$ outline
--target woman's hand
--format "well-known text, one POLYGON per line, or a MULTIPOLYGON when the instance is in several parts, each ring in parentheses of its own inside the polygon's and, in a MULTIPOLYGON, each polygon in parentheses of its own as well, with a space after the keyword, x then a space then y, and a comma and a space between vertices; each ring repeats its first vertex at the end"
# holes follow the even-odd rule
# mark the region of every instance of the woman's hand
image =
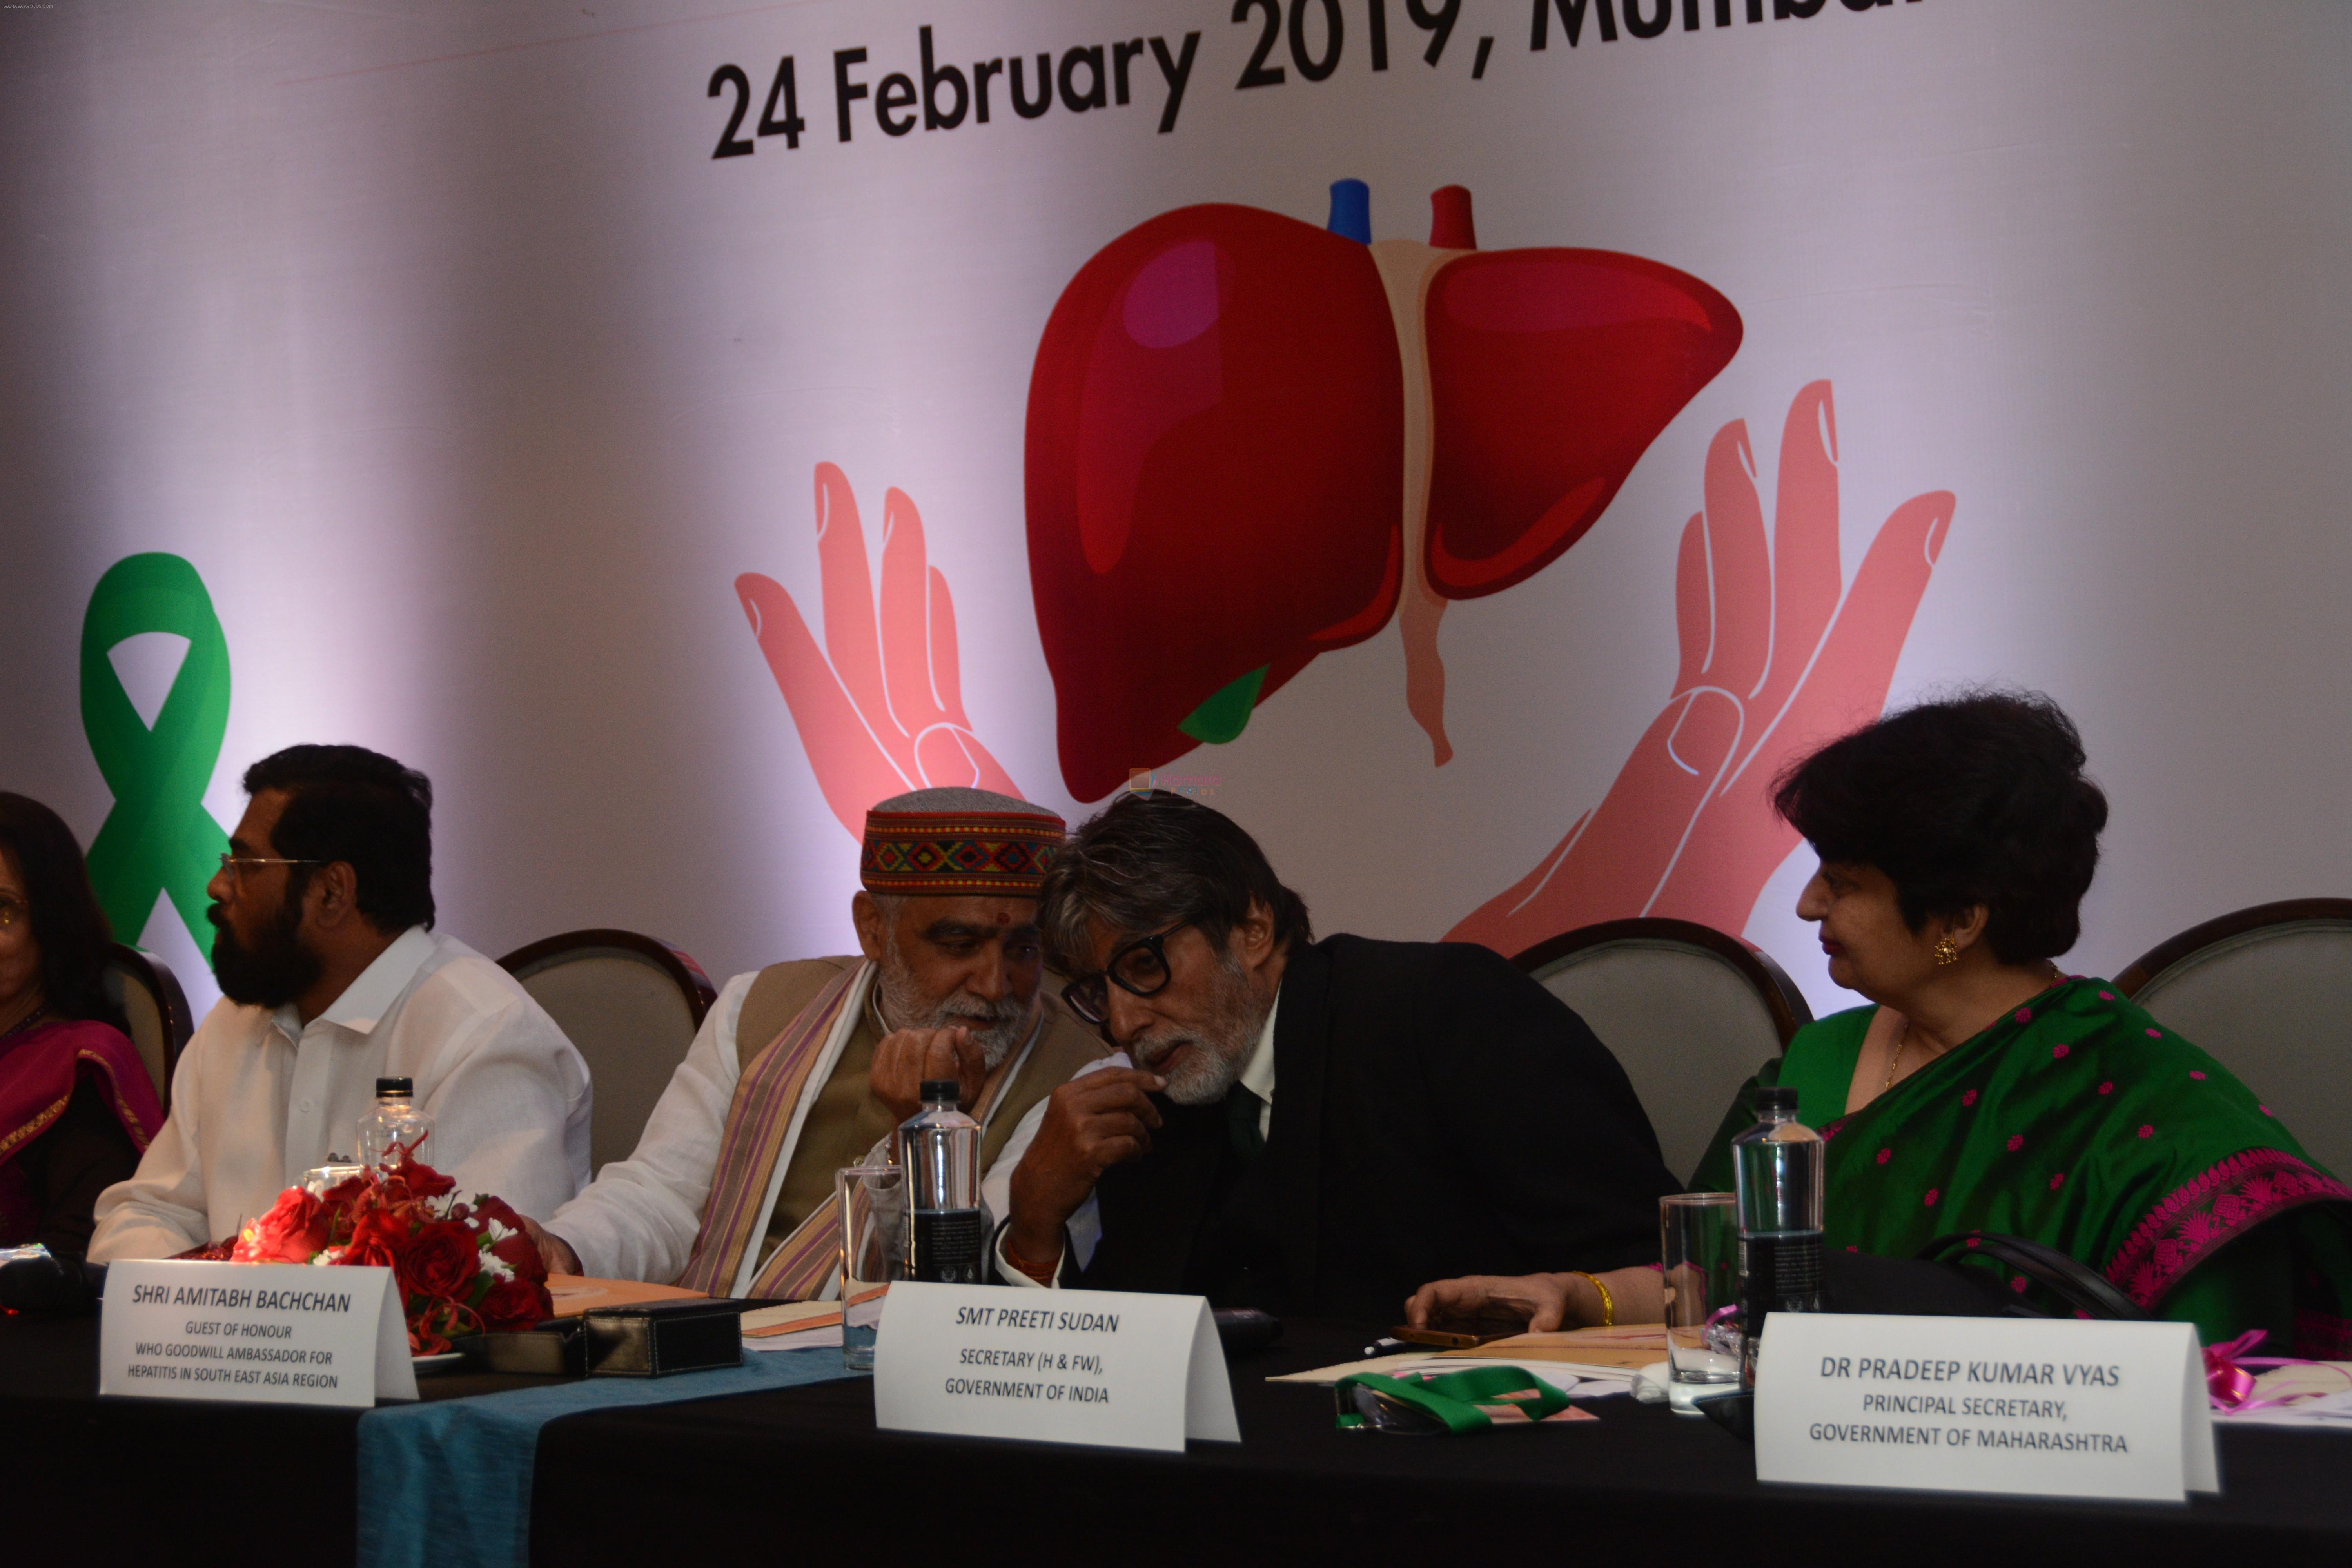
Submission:
POLYGON ((1406 1303, 1407 1322, 1417 1329, 1449 1321, 1526 1315, 1528 1333, 1599 1325, 1609 1316, 1616 1324, 1662 1322, 1664 1317, 1662 1277, 1654 1267, 1636 1267, 1602 1272, 1598 1279, 1610 1293, 1606 1307, 1593 1279, 1581 1273, 1552 1273, 1514 1277, 1474 1276, 1424 1284, 1406 1303))
POLYGON ((1588 1280, 1575 1274, 1538 1274, 1517 1277, 1472 1276, 1424 1284, 1406 1303, 1406 1321, 1416 1329, 1449 1321, 1523 1316, 1528 1320, 1528 1332, 1544 1332, 1601 1321, 1600 1300, 1588 1280), (1589 1302, 1589 1319, 1579 1310, 1589 1302))

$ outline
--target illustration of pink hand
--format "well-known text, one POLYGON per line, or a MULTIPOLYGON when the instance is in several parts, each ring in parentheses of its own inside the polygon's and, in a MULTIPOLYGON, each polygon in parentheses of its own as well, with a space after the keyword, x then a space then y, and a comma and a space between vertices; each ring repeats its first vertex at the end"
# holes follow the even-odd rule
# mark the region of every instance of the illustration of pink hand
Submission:
POLYGON ((1460 921, 1448 939, 1479 942, 1509 955, 1585 923, 1642 915, 1675 916, 1739 934, 1768 880, 1798 840, 1767 799, 1775 774, 1794 755, 1876 717, 1954 513, 1955 496, 1940 491, 1917 496, 1892 512, 1841 598, 1837 451, 1832 388, 1826 380, 1802 388, 1790 407, 1782 437, 1772 542, 1769 551, 1747 426, 1736 420, 1717 433, 1706 461, 1704 510, 1685 526, 1677 563, 1676 610, 1682 659, 1671 699, 1637 744, 1601 805, 1580 818, 1528 876, 1460 921))
POLYGON ((857 508, 848 479, 834 463, 819 463, 814 480, 825 641, 821 651, 788 591, 764 574, 744 574, 734 584, 750 624, 788 705, 829 807, 852 836, 863 837, 865 812, 877 801, 919 788, 964 784, 1017 796, 1022 793, 971 730, 961 701, 954 612, 947 581, 927 560, 921 521, 913 500, 894 487, 886 492, 879 599, 875 596, 857 508))

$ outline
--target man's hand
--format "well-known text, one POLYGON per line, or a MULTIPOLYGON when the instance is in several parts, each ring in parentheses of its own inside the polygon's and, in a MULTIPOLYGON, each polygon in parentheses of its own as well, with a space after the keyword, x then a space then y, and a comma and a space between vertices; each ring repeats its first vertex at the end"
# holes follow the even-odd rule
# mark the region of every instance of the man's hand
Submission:
POLYGON ((1114 1165, 1139 1158, 1151 1148, 1151 1133, 1163 1121, 1148 1096, 1165 1088, 1165 1079, 1139 1068, 1106 1068, 1066 1082, 1053 1091, 1037 1132, 1012 1177, 1010 1226, 1005 1238, 1008 1257, 1041 1282, 1049 1282, 1060 1261, 1063 1224, 1084 1204, 1102 1173, 1114 1165))
POLYGON ((921 1110, 920 1087, 923 1080, 954 1079, 959 1082, 959 1102, 967 1108, 977 1100, 988 1077, 982 1049, 965 1027, 959 1026, 938 1029, 903 1029, 891 1032, 878 1043, 869 1072, 869 1086, 877 1100, 887 1108, 895 1122, 902 1123, 921 1110))
POLYGON ((584 1271, 579 1258, 571 1246, 561 1237, 546 1231, 539 1223, 526 1215, 520 1216, 525 1231, 537 1248, 544 1267, 550 1274, 582 1275, 584 1271))

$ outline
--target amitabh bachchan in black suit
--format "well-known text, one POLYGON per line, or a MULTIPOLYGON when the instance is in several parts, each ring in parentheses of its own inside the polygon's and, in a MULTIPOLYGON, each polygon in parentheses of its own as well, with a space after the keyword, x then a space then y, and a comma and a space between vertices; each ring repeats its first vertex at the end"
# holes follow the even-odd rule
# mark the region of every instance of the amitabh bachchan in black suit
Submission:
POLYGON ((1046 876, 1039 921, 1071 980, 1064 999, 1128 1053, 1135 1067, 1099 1068, 1063 1085, 1044 1106, 1013 1174, 993 1248, 1005 1283, 1203 1294, 1217 1305, 1389 1322, 1423 1282, 1466 1274, 1614 1269, 1656 1259, 1659 1195, 1679 1190, 1622 1067, 1573 1012, 1496 953, 1474 944, 1389 942, 1342 935, 1314 942, 1303 900, 1281 884, 1253 838, 1216 810, 1165 791, 1125 795, 1069 840, 1046 876))

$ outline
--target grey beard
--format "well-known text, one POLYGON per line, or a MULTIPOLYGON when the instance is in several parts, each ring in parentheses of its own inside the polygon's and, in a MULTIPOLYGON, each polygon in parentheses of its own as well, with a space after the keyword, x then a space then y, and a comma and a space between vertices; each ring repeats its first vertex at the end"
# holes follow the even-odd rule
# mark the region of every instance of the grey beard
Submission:
POLYGON ((1025 1006, 1009 994, 992 1005, 958 992, 937 1002, 924 995, 907 964, 894 952, 886 952, 876 982, 886 1029, 931 1029, 961 1026, 982 1048, 985 1067, 993 1072, 1027 1037, 1034 1023, 1035 1001, 1025 1006))
POLYGON ((1242 966, 1227 953, 1217 955, 1215 991, 1209 1017, 1193 1027, 1160 1034, 1147 1032, 1129 1046, 1129 1056, 1139 1063, 1163 1058, 1182 1044, 1201 1047, 1168 1076, 1167 1097, 1175 1103, 1191 1106, 1211 1104, 1222 1099, 1239 1078, 1272 1005, 1270 998, 1264 1002, 1252 995, 1242 966))

